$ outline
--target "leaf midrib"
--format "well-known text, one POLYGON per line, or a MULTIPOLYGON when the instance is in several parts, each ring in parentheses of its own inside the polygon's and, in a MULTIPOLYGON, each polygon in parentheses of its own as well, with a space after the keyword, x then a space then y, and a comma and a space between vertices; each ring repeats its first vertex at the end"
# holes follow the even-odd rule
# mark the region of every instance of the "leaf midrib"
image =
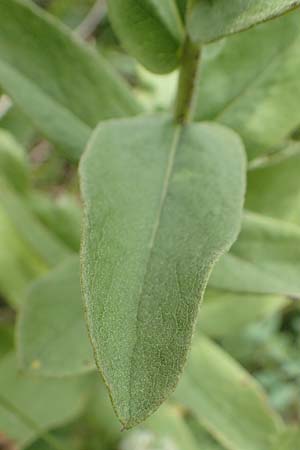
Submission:
POLYGON ((133 407, 132 402, 133 398, 132 393, 133 385, 134 361, 134 357, 138 344, 139 317, 141 308, 142 296, 145 284, 145 280, 151 259, 154 246, 157 235, 164 206, 168 191, 176 156, 183 130, 183 125, 177 125, 174 130, 173 136, 172 138, 169 156, 167 163, 164 180, 163 179, 162 191, 158 211, 155 219, 149 244, 148 256, 144 273, 141 285, 141 288, 138 300, 136 322, 135 337, 135 341, 130 359, 130 368, 129 391, 129 424, 133 418, 132 411, 133 407))

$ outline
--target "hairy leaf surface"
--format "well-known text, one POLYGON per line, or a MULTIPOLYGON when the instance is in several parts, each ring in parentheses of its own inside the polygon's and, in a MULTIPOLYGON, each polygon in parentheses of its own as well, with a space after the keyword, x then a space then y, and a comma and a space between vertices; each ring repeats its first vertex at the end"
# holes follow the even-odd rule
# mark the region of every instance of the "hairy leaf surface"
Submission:
POLYGON ((125 427, 130 427, 143 420, 161 404, 174 388, 184 365, 201 299, 212 267, 221 254, 231 246, 239 230, 245 185, 245 160, 241 141, 231 130, 211 124, 193 124, 184 128, 175 125, 167 118, 158 116, 109 122, 98 127, 81 163, 81 183, 85 212, 82 252, 82 277, 88 324, 97 362, 108 386, 119 417, 125 427))
POLYGON ((4 89, 31 118, 49 140, 59 145, 71 159, 78 159, 92 130, 100 120, 131 115, 140 110, 127 87, 112 70, 106 61, 89 48, 60 23, 27 0, 1 0, 0 5, 1 26, 0 31, 0 83, 4 89))
POLYGON ((176 4, 175 0, 108 0, 109 14, 114 29, 125 48, 149 70, 158 73, 167 73, 175 69, 179 62, 180 52, 180 48, 183 38, 184 32, 180 14, 176 4))
POLYGON ((18 358, 21 368, 39 375, 52 376, 67 376, 86 372, 95 368, 94 360, 84 321, 84 315, 80 292, 80 284, 79 261, 78 256, 75 256, 32 284, 27 292, 21 312, 18 324, 17 340, 18 348, 18 358))
POLYGON ((207 43, 219 39, 223 37, 249 28, 258 23, 267 21, 298 7, 300 4, 300 0, 229 0, 201 0, 193 0, 193 5, 189 12, 188 19, 188 29, 191 36, 194 41, 202 43, 207 43))

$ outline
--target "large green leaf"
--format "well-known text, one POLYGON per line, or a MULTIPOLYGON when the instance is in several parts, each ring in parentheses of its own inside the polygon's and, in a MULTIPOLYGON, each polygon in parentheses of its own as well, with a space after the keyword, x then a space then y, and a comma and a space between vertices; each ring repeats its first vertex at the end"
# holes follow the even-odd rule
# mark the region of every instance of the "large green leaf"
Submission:
POLYGON ((61 380, 42 379, 37 377, 30 378, 20 374, 17 370, 14 356, 10 354, 1 359, 0 365, 0 430, 11 440, 17 444, 19 448, 24 446, 50 428, 56 427, 73 419, 80 413, 84 405, 87 381, 83 378, 76 378, 61 380))
POLYGON ((272 147, 276 146, 290 134, 300 124, 300 79, 299 75, 300 69, 299 49, 300 45, 300 15, 298 11, 286 16, 236 36, 231 37, 226 40, 208 47, 204 52, 198 106, 196 116, 197 120, 215 120, 232 128, 240 134, 245 142, 249 158, 253 158, 272 147))
POLYGON ((179 62, 180 52, 180 48, 184 33, 182 22, 175 0, 108 0, 109 14, 114 29, 126 49, 144 65, 148 70, 159 73, 166 73, 171 71, 176 68, 179 62))
POLYGON ((248 185, 246 201, 246 207, 250 210, 292 223, 300 226, 300 185, 299 181, 300 167, 300 143, 291 143, 283 153, 291 155, 282 160, 280 155, 273 157, 272 161, 265 166, 259 167, 248 172, 248 185))
POLYGON ((238 333, 251 323, 264 319, 283 309, 290 302, 285 297, 265 295, 244 294, 208 289, 205 294, 204 301, 197 327, 200 333, 204 333, 214 338, 221 338, 225 336, 231 336, 238 333))
POLYGON ((232 131, 214 124, 193 124, 183 128, 176 126, 167 118, 160 116, 109 122, 98 127, 81 163, 81 183, 85 212, 82 251, 82 278, 88 325, 97 363, 109 389, 120 420, 128 428, 143 420, 161 404, 174 388, 184 365, 201 299, 211 270, 218 257, 233 243, 239 230, 245 185, 245 158, 241 141, 232 131))
POLYGON ((75 256, 32 284, 28 291, 19 317, 17 337, 18 353, 18 358, 22 369, 32 371, 36 374, 48 376, 66 376, 89 371, 95 367, 91 346, 88 338, 83 316, 84 312, 81 300, 80 289, 79 258, 75 256))
POLYGON ((281 221, 254 214, 246 213, 244 220, 241 234, 229 253, 222 257, 213 272, 209 282, 211 287, 239 292, 274 294, 283 294, 295 297, 300 297, 300 280, 299 276, 300 266, 300 228, 281 221))
POLYGON ((282 429, 281 420, 272 409, 268 406, 266 397, 260 387, 248 373, 226 353, 206 338, 202 337, 197 339, 193 346, 188 365, 173 398, 191 411, 198 419, 203 426, 207 428, 226 449, 235 450, 271 450, 271 446, 274 435, 282 429))
POLYGON ((298 7, 300 4, 300 0, 230 0, 230 3, 226 0, 192 0, 192 6, 189 11, 188 20, 188 30, 193 40, 200 43, 207 43, 219 39, 223 37, 249 28, 258 23, 267 21, 298 7))
POLYGON ((0 31, 0 83, 3 88, 30 117, 33 121, 50 140, 61 146, 68 156, 78 160, 93 127, 100 121, 108 118, 132 115, 139 110, 128 89, 112 70, 103 58, 87 47, 60 23, 27 0, 1 0, 0 5, 1 26, 0 31))

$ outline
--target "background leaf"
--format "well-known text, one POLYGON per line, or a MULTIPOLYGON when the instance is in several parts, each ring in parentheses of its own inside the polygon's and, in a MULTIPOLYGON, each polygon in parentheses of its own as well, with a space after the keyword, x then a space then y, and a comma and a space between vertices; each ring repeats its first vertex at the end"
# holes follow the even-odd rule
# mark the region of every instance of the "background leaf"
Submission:
POLYGON ((275 446, 273 450, 296 450, 298 445, 299 445, 300 439, 300 430, 295 428, 295 429, 291 428, 290 429, 284 432, 283 432, 275 446))
POLYGON ((1 205, 21 237, 32 247, 37 255, 49 266, 53 266, 73 253, 67 244, 66 244, 59 239, 41 223, 37 219, 20 197, 9 189, 6 189, 3 185, 3 189, 0 192, 0 199, 1 205))
POLYGON ((94 360, 83 317, 84 312, 80 292, 79 258, 75 256, 32 284, 27 292, 19 319, 17 337, 19 363, 24 370, 33 372, 38 375, 59 377, 79 374, 95 369, 94 360))
POLYGON ((202 334, 204 333, 213 338, 219 339, 225 336, 231 336, 237 334, 250 324, 271 316, 282 309, 290 303, 285 297, 261 295, 250 295, 238 293, 208 289, 205 294, 203 305, 196 329, 202 334))
POLYGON ((183 20, 185 19, 185 15, 187 6, 187 1, 189 0, 176 0, 177 6, 182 18, 183 18, 183 20))
POLYGON ((92 129, 100 120, 131 115, 137 113, 139 109, 129 90, 103 58, 85 45, 60 23, 27 0, 2 0, 0 4, 0 14, 2 18, 2 25, 0 31, 0 85, 30 117, 33 121, 50 140, 60 146, 71 159, 77 160, 82 152, 92 129))
POLYGON ((246 206, 249 210, 291 223, 296 225, 300 225, 300 187, 299 183, 300 163, 300 143, 295 142, 288 145, 285 151, 286 157, 281 160, 281 153, 274 155, 272 159, 266 161, 266 167, 264 165, 248 172, 248 187, 246 199, 246 206))
POLYGON ((22 303, 24 290, 33 279, 43 274, 47 269, 45 262, 39 257, 29 244, 24 241, 11 222, 0 204, 0 246, 1 250, 0 255, 0 293, 13 308, 17 308, 22 303))
POLYGON ((62 380, 53 380, 37 378, 29 378, 17 372, 15 359, 12 354, 3 358, 0 363, 0 384, 1 388, 0 401, 0 417, 1 431, 6 434, 8 438, 20 446, 27 444, 48 429, 67 422, 75 418, 81 411, 84 405, 86 380, 77 378, 62 380))
POLYGON ((226 449, 235 450, 270 450, 275 435, 281 430, 282 426, 280 419, 267 404, 267 400, 259 386, 252 377, 227 354, 206 338, 201 337, 194 342, 189 362, 184 375, 173 397, 194 414, 201 424, 209 430, 212 434, 226 449))
POLYGON ((158 73, 167 73, 175 69, 179 63, 180 49, 184 34, 184 31, 179 12, 175 0, 131 0, 109 0, 108 2, 110 19, 114 29, 121 41, 122 45, 149 70, 158 73))
POLYGON ((20 192, 26 192, 28 188, 29 184, 29 167, 27 163, 24 150, 10 134, 4 130, 0 129, 0 177, 5 179, 10 185, 20 192))
POLYGON ((204 51, 203 62, 200 79, 198 107, 196 115, 197 120, 213 120, 231 127, 240 134, 245 143, 249 159, 252 159, 279 145, 296 129, 300 122, 300 80, 298 74, 300 70, 299 62, 300 34, 300 15, 297 11, 276 20, 259 26, 254 29, 209 46, 204 51))
POLYGON ((299 266, 300 258, 300 228, 281 221, 254 214, 247 213, 244 219, 241 234, 229 253, 223 256, 213 272, 209 283, 211 287, 238 292, 273 294, 282 294, 298 298, 300 294, 299 266))
POLYGON ((194 0, 190 9, 188 17, 188 30, 193 40, 202 43, 207 43, 221 38, 228 35, 247 29, 256 24, 276 17, 290 10, 294 9, 300 5, 300 1, 296 0, 250 0, 246 1, 240 0, 231 0, 229 4, 226 0, 194 0))
POLYGON ((81 212, 80 204, 77 198, 69 194, 64 194, 56 199, 51 198, 37 191, 33 191, 28 200, 28 205, 33 213, 35 214, 42 224, 49 228, 53 233, 74 251, 78 252, 80 245, 81 212))

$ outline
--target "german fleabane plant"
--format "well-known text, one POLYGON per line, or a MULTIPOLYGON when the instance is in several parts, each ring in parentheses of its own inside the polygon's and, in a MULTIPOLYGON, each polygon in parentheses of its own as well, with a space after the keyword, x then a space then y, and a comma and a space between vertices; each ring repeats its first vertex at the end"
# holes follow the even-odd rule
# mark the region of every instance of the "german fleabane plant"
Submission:
MULTIPOLYGON (((75 32, 62 23, 55 8, 49 13, 29 0, 0 0, 0 81, 2 102, 10 102, 0 119, 0 240, 4 256, 0 256, 0 293, 11 320, 0 322, 0 431, 12 448, 96 449, 261 450, 299 450, 300 434, 277 399, 269 402, 259 382, 271 391, 266 374, 270 373, 283 390, 288 386, 274 376, 274 360, 282 360, 289 377, 294 354, 286 362, 281 351, 274 352, 282 330, 293 329, 293 343, 300 343, 299 313, 300 283, 300 208, 299 199, 300 137, 300 0, 110 0, 96 3, 87 19, 75 32), (39 135, 43 145, 52 146, 73 169, 79 164, 80 201, 66 188, 65 203, 59 204, 35 186, 24 147, 32 149, 33 135, 39 135), (103 43, 107 39, 93 29, 94 44, 85 42, 79 34, 99 12, 119 55, 113 58, 103 43), (174 87, 173 99, 148 101, 143 93, 148 82, 156 92, 165 80, 174 87), (123 430, 139 426, 125 436, 120 435, 105 392, 105 386, 123 430), (262 352, 253 363, 250 354, 252 348, 262 352), (81 434, 88 437, 75 445, 73 437, 81 434), (16 332, 16 352, 10 339, 14 328, 16 332), (121 54, 132 69, 123 69, 121 54), (265 344, 274 333, 274 346, 265 344), (176 84, 170 72, 178 73, 176 84), (97 445, 88 440, 97 435, 97 445)), ((300 362, 293 364, 293 377, 300 378, 300 362)))

